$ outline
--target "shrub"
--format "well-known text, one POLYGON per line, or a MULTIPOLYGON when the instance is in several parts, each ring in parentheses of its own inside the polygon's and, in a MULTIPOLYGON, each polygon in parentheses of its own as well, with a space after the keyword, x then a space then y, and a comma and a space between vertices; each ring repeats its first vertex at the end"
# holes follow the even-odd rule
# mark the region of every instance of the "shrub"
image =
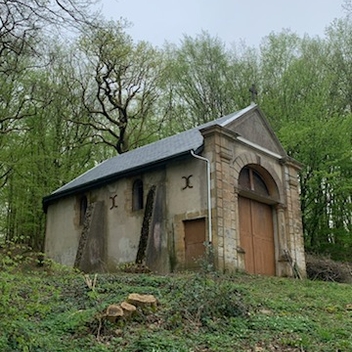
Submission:
POLYGON ((177 281, 176 279, 170 288, 172 292, 178 293, 178 297, 174 297, 170 309, 167 313, 167 322, 170 327, 182 327, 184 320, 194 326, 211 327, 213 321, 220 319, 246 315, 248 310, 243 302, 241 293, 236 288, 233 283, 226 281, 219 280, 215 278, 194 274, 187 280, 177 281))
POLYGON ((308 255, 306 257, 306 263, 307 277, 312 280, 318 280, 334 282, 345 283, 352 283, 352 269, 351 265, 331 260, 330 258, 320 256, 308 255))

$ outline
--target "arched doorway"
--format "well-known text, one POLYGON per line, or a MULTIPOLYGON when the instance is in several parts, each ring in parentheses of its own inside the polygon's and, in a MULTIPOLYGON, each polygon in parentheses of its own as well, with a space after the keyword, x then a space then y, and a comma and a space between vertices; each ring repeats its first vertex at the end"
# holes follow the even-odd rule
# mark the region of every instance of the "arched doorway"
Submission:
POLYGON ((253 165, 247 165, 241 171, 239 177, 239 201, 238 199, 239 212, 240 246, 244 255, 245 271, 252 274, 276 275, 275 254, 274 226, 273 215, 273 208, 272 206, 275 202, 273 198, 273 184, 270 182, 266 182, 265 177, 268 181, 270 176, 263 171, 259 166, 253 165))

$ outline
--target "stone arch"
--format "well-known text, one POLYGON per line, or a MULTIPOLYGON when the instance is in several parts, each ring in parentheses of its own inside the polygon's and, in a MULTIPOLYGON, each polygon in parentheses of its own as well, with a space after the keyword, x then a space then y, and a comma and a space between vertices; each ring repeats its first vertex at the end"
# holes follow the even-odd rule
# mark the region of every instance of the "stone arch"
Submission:
POLYGON ((284 204, 284 196, 283 183, 274 169, 271 164, 266 161, 262 160, 262 158, 257 155, 253 153, 246 152, 238 156, 234 161, 234 185, 237 190, 239 188, 239 184, 238 184, 240 172, 245 166, 249 166, 256 170, 263 178, 270 191, 270 193, 277 203, 284 204))
MULTIPOLYGON (((264 158, 253 152, 246 152, 241 154, 234 160, 233 167, 234 172, 233 176, 233 180, 235 188, 235 197, 237 208, 235 215, 238 231, 239 248, 238 252, 239 258, 239 266, 248 272, 253 273, 274 275, 280 272, 279 254, 282 243, 286 243, 285 226, 278 225, 284 223, 283 207, 285 200, 284 182, 279 176, 275 170, 269 159, 265 160, 264 158), (246 168, 252 169, 261 176, 269 192, 269 196, 259 195, 255 192, 245 190, 239 183, 240 172, 246 168), (253 237, 254 232, 263 227, 263 233, 260 233, 261 240, 266 241, 268 247, 265 247, 256 240, 258 236, 253 237), (265 214, 265 218, 272 220, 261 222, 264 219, 252 214, 265 214), (262 261, 260 262, 255 258, 268 258, 267 262, 262 261), (251 218, 247 219, 245 214, 251 214, 251 218), (249 228, 245 228, 244 223, 249 224, 249 228), (249 246, 250 241, 253 241, 253 247, 249 246), (242 235, 247 231, 248 237, 242 235), (267 224, 267 228, 261 225, 267 224)), ((271 161, 275 164, 275 159, 271 161)))

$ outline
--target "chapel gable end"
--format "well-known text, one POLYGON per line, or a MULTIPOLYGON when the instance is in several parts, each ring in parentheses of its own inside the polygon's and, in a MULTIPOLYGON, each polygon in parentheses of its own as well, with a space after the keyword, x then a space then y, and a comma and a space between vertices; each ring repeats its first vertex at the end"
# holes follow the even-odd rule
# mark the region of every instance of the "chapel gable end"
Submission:
POLYGON ((240 117, 227 125, 226 128, 234 131, 239 134, 240 138, 244 138, 245 140, 255 144, 279 155, 285 156, 286 154, 283 148, 271 127, 269 123, 262 113, 257 109, 240 117))

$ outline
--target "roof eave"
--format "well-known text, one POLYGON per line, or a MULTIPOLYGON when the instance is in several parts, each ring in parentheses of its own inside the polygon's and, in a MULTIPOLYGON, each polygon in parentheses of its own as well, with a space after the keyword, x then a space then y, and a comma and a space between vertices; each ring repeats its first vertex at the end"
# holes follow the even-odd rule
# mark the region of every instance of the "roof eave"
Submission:
MULTIPOLYGON (((55 201, 61 198, 71 196, 79 193, 83 193, 91 189, 97 188, 100 186, 105 185, 120 178, 127 177, 142 171, 145 172, 159 167, 166 164, 168 162, 183 158, 191 155, 191 150, 187 150, 167 158, 166 158, 153 162, 132 168, 100 178, 90 182, 59 192, 53 193, 42 198, 42 203, 44 212, 46 213, 49 205, 55 201)), ((204 149, 204 143, 196 149, 192 149, 197 155, 204 149)))

